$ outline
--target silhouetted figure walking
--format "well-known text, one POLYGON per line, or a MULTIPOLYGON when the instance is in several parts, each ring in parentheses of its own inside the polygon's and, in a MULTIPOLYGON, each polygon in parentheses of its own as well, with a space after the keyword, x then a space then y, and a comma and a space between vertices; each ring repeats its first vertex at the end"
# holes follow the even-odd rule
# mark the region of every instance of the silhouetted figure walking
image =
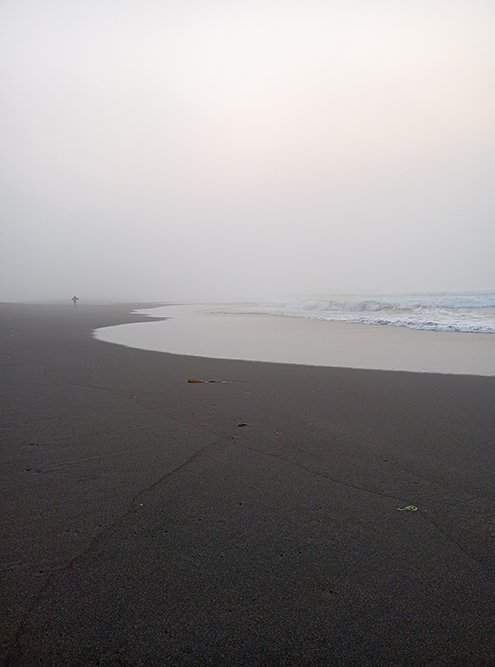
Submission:
POLYGON ((76 296, 73 296, 71 300, 73 303, 75 308, 76 306, 77 308, 77 303, 79 300, 80 299, 76 296))

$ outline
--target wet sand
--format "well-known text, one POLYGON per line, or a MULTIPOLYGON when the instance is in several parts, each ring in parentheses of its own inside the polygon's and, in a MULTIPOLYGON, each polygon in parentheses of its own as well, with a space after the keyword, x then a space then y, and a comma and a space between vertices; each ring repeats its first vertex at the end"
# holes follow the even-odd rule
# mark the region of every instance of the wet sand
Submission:
POLYGON ((181 305, 139 311, 152 316, 166 318, 159 321, 121 325, 99 329, 95 334, 99 340, 149 350, 204 357, 336 367, 477 375, 495 375, 495 334, 427 331, 395 326, 372 325, 245 313, 237 314, 229 312, 229 306, 181 305))
POLYGON ((4 665, 270 665, 475 666, 495 664, 495 378, 286 365, 180 356, 127 348, 93 339, 94 328, 144 320, 128 311, 143 306, 4 305, 0 305, 2 489, 2 660, 4 665), (188 384, 189 378, 229 382, 188 384))

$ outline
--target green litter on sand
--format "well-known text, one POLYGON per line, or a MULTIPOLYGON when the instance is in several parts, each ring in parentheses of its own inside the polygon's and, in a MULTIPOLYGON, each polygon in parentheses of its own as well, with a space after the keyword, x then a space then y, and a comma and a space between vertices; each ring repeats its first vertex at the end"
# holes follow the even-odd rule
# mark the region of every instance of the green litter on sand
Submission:
POLYGON ((416 506, 412 505, 408 505, 408 506, 401 508, 396 508, 400 511, 417 511, 418 509, 416 506))

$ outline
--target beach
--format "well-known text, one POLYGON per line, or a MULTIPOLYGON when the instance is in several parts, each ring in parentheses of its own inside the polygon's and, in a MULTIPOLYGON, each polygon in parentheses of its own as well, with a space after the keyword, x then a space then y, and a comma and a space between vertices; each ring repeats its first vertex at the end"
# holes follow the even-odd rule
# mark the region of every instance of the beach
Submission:
POLYGON ((0 304, 2 489, 2 665, 16 665, 367 666, 487 666, 495 664, 495 376, 369 370, 217 359, 130 348, 95 339, 94 329, 150 320, 132 310, 154 304, 85 305, 0 304))

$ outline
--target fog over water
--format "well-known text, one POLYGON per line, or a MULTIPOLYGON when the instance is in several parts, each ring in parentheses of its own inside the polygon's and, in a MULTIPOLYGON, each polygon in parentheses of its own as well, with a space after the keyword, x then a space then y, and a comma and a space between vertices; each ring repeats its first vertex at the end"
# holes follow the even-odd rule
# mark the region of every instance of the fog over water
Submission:
POLYGON ((486 0, 419 0, 409 3, 386 0, 225 1, 119 0, 21 0, 0 2, 0 301, 68 299, 75 293, 83 300, 275 300, 292 296, 482 290, 495 290, 495 4, 486 0))

